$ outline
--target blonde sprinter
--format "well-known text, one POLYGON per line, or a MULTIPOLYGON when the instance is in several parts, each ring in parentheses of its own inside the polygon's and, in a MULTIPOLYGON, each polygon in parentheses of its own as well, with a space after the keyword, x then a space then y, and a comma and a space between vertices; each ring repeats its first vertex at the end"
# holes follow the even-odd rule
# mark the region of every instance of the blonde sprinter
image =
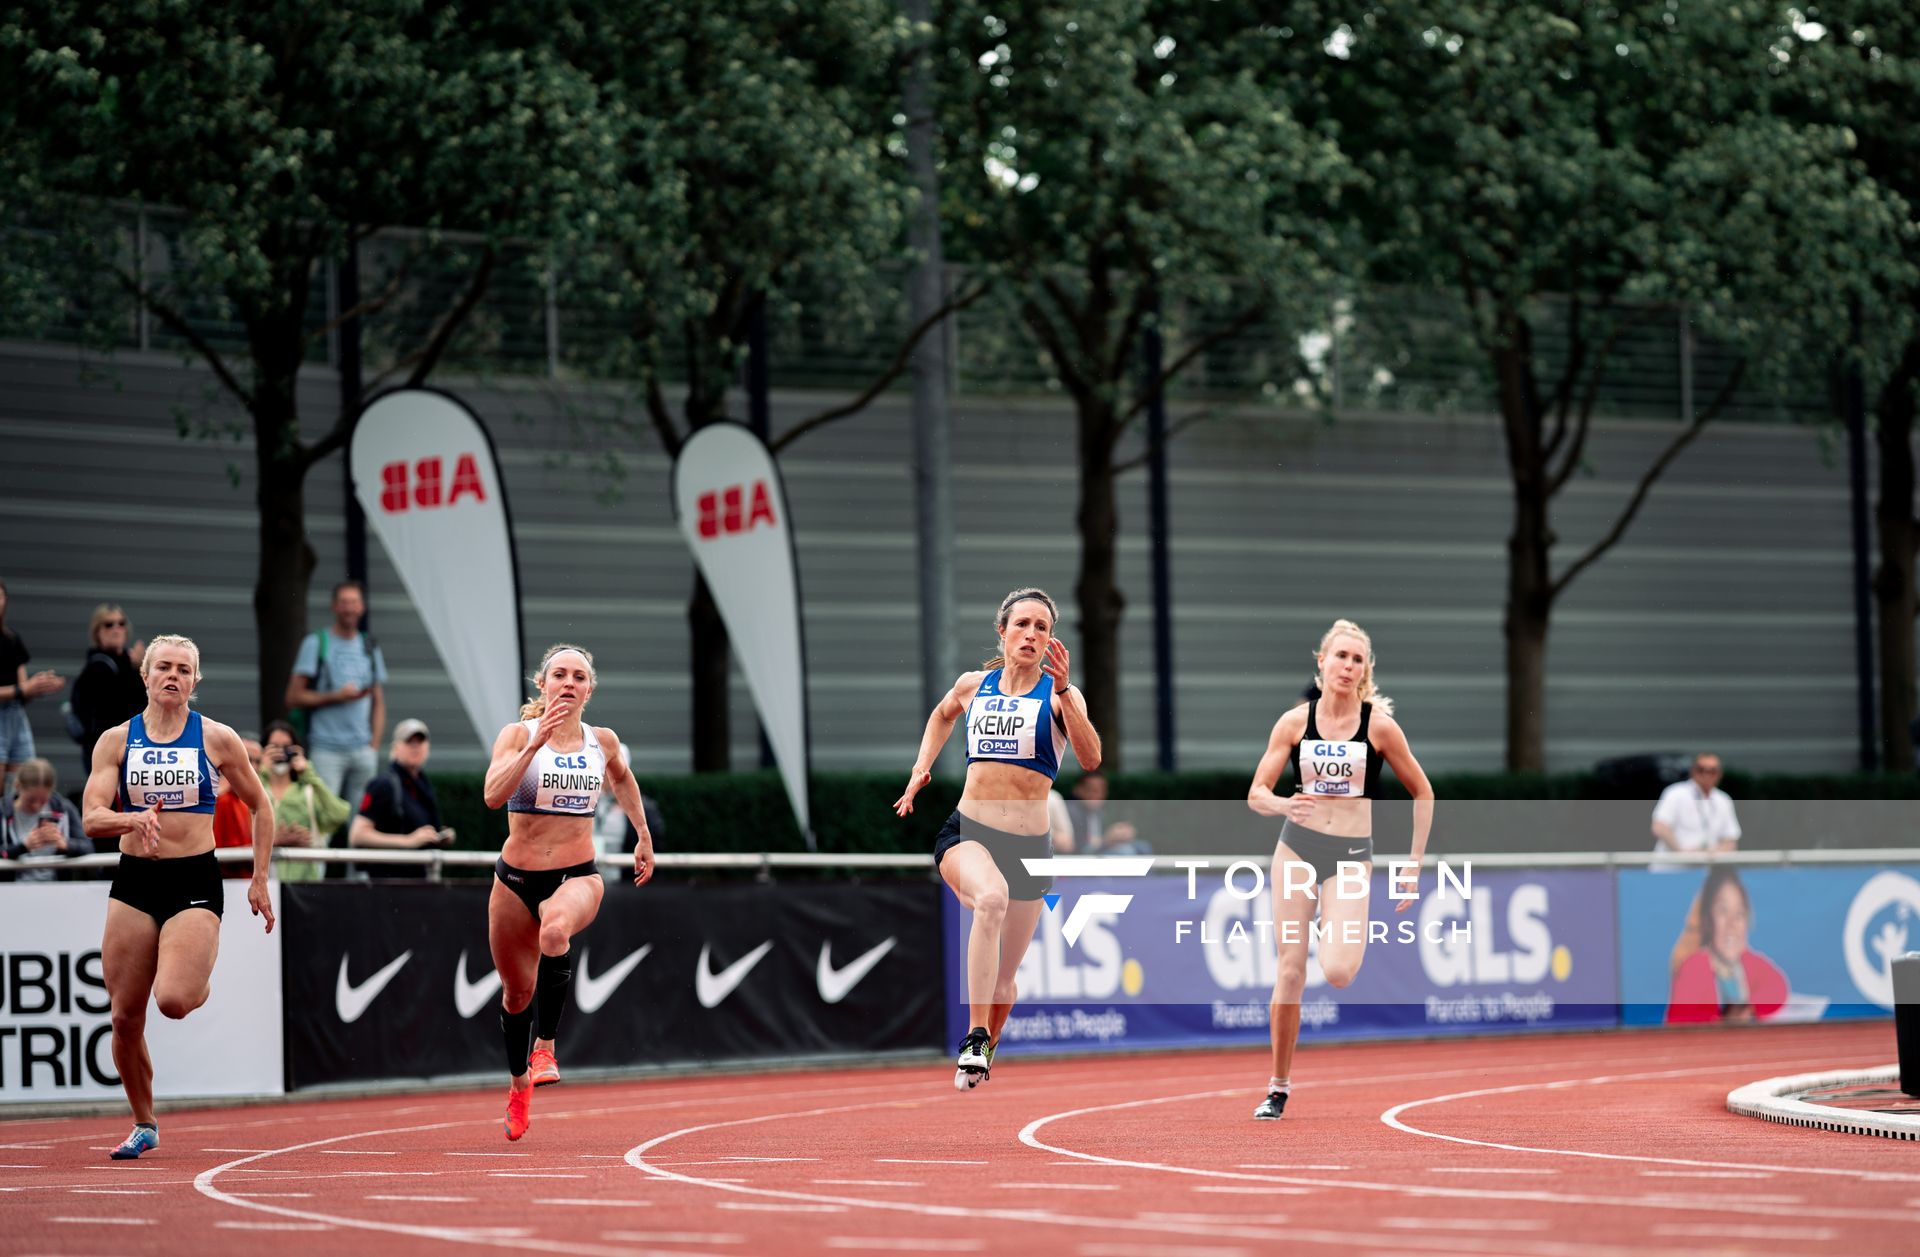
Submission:
POLYGON ((111 1154, 114 1159, 134 1159, 159 1145, 153 1101, 153 1067, 143 1036, 150 997, 168 1019, 181 1019, 206 1002, 217 952, 224 892, 214 851, 213 820, 216 785, 220 778, 253 813, 253 873, 246 898, 270 933, 274 920, 267 888, 275 828, 272 804, 237 733, 188 707, 202 674, 198 648, 185 636, 155 636, 140 664, 148 701, 142 712, 104 732, 96 743, 84 798, 83 828, 94 839, 119 838, 120 860, 114 873, 102 945, 102 969, 111 1004, 112 1055, 135 1118, 136 1128, 111 1154))
POLYGON ((1022 588, 1007 594, 994 619, 1000 653, 981 670, 963 674, 931 713, 905 792, 894 805, 897 816, 910 814, 916 794, 931 780, 931 767, 957 722, 965 718, 968 767, 962 797, 935 840, 935 857, 943 879, 973 915, 967 965, 970 1030, 960 1046, 955 1088, 968 1090, 987 1078, 999 1036, 1016 1001, 1015 974, 1033 935, 1050 880, 1030 875, 1021 861, 1050 855, 1048 797, 1067 741, 1085 771, 1099 767, 1102 741, 1089 720, 1083 695, 1069 683, 1069 650, 1054 634, 1058 615, 1052 598, 1037 588, 1022 588))
POLYGON ((593 820, 602 789, 611 792, 635 828, 634 883, 645 884, 654 872, 653 846, 637 784, 618 752, 619 737, 612 729, 585 725, 581 717, 598 681, 591 655, 579 647, 559 643, 549 648, 531 681, 538 693, 521 709, 521 720, 505 727, 496 738, 484 786, 486 804, 509 810, 509 834, 498 864, 488 907, 491 956, 502 982, 502 1027, 511 1082, 505 1124, 506 1138, 518 1141, 529 1127, 531 1088, 560 1081, 553 1043, 572 983, 570 940, 595 920, 605 890, 594 859, 593 820))
MULTIPOLYGON (((1367 939, 1372 865, 1372 800, 1377 797, 1383 760, 1415 800, 1411 860, 1423 859, 1431 826, 1433 790, 1392 715, 1392 702, 1376 691, 1371 638, 1353 622, 1339 619, 1325 634, 1316 653, 1320 697, 1287 712, 1276 722, 1248 792, 1248 806, 1261 815, 1286 818, 1274 855, 1271 882, 1279 971, 1270 1007, 1271 1070, 1266 1097, 1253 1116, 1264 1121, 1281 1118, 1290 1090, 1290 1066, 1298 1038, 1310 933, 1317 908, 1323 931, 1317 955, 1329 984, 1343 989, 1353 981, 1363 961, 1367 939), (1363 893, 1345 897, 1329 884, 1343 864, 1361 866, 1363 893), (1285 878, 1287 863, 1308 865, 1313 894, 1301 893, 1298 871, 1290 891, 1285 878), (1273 792, 1281 772, 1291 763, 1295 776, 1295 792, 1285 799, 1273 792)), ((1417 887, 1417 870, 1402 890, 1417 887)), ((1401 900, 1396 911, 1406 911, 1412 900, 1401 900)))

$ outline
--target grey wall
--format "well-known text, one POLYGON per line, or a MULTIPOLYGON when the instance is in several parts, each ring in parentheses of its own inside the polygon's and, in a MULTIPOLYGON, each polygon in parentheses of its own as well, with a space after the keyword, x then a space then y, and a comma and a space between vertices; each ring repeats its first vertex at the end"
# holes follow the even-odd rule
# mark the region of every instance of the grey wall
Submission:
MULTIPOLYGON (((1244 409, 1196 426, 1178 438, 1171 473, 1179 763, 1252 770, 1272 721, 1303 685, 1320 632, 1343 614, 1370 628, 1381 658, 1380 677, 1429 770, 1496 769, 1502 757, 1504 543, 1510 512, 1501 437, 1493 417, 1313 416, 1244 409)), ((1550 651, 1550 761, 1559 768, 1640 750, 1713 746, 1741 767, 1840 771, 1855 758, 1845 471, 1810 428, 1715 425, 1674 466, 1621 546, 1577 582, 1557 613, 1550 651)), ((251 593, 256 551, 250 441, 180 436, 175 414, 217 424, 235 418, 206 373, 157 354, 83 363, 71 349, 0 344, 0 574, 12 589, 10 620, 44 666, 77 667, 90 606, 105 598, 126 604, 140 636, 183 631, 202 644, 207 672, 202 709, 243 728, 256 724, 251 593)), ((603 680, 590 715, 620 732, 646 771, 686 769, 689 560, 672 521, 666 462, 649 435, 617 438, 579 416, 614 409, 608 396, 536 383, 438 378, 486 420, 501 451, 519 548, 528 650, 567 638, 595 651, 603 680), (609 476, 590 470, 610 443, 624 446, 628 476, 611 502, 609 476)), ((906 771, 926 715, 918 693, 910 441, 905 398, 890 395, 865 414, 804 437, 782 458, 800 552, 816 768, 906 771)), ((1075 461, 1071 413, 1062 402, 962 396, 955 400, 956 632, 967 667, 991 650, 990 615, 1008 587, 1036 582, 1056 594, 1073 645, 1075 461)), ((440 767, 477 766, 483 753, 377 541, 370 541, 375 629, 393 671, 388 712, 430 721, 440 767)), ((1121 486, 1125 753, 1133 767, 1150 766, 1154 751, 1144 475, 1130 474, 1121 486)), ((1673 421, 1616 419, 1597 425, 1587 475, 1568 488, 1556 517, 1564 557, 1604 531, 1673 421)), ((308 620, 323 623, 328 585, 344 574, 342 462, 331 457, 308 478, 308 527, 319 557, 308 620)), ((30 708, 36 737, 66 777, 78 764, 52 701, 30 708)), ((303 382, 302 409, 316 429, 332 416, 338 383, 319 368, 303 382)), ((750 699, 735 674, 735 767, 758 763, 750 699)), ((837 398, 775 393, 775 432, 837 398)))

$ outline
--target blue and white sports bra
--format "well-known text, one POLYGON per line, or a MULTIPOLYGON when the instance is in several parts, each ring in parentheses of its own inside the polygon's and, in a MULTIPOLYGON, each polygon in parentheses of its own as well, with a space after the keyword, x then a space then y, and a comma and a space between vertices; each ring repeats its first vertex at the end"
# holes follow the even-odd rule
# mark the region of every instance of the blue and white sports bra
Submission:
POLYGON ((1012 696, 1000 693, 1003 669, 988 671, 966 711, 966 747, 968 764, 980 761, 1011 763, 1056 779, 1060 767, 1061 753, 1067 740, 1064 726, 1053 711, 1053 677, 1043 672, 1039 684, 1026 695, 1012 696))
MULTIPOLYGON (((561 753, 549 743, 538 750, 507 804, 508 812, 593 817, 604 784, 606 757, 595 728, 583 725, 584 740, 581 749, 561 753)), ((521 721, 531 737, 537 726, 537 720, 521 721)))
POLYGON ((133 716, 129 722, 121 776, 121 797, 124 811, 144 811, 158 804, 162 811, 212 814, 216 808, 215 789, 219 777, 205 752, 202 714, 190 711, 180 736, 172 742, 160 743, 150 738, 144 724, 144 713, 133 716))

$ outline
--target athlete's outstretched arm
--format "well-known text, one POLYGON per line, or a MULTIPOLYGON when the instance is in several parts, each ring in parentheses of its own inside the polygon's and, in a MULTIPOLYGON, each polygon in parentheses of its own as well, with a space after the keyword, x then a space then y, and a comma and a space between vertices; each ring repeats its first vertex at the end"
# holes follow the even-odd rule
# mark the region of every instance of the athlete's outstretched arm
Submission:
POLYGON ((634 856, 634 884, 643 886, 651 877, 655 868, 653 840, 646 818, 643 801, 635 778, 619 754, 619 739, 611 730, 600 728, 598 732, 607 765, 605 783, 635 829, 636 841, 634 856))
POLYGON ((925 728, 917 757, 904 792, 894 805, 895 814, 903 817, 913 812, 913 801, 919 790, 931 781, 931 767, 985 676, 983 671, 963 673, 949 691, 935 706, 925 728))
MULTIPOLYGON (((1414 803, 1410 861, 1416 866, 1411 872, 1412 885, 1402 885, 1404 890, 1417 889, 1417 868, 1426 851, 1433 818, 1435 794, 1429 780, 1411 750, 1404 732, 1392 717, 1376 715, 1373 727, 1373 737, 1376 745, 1402 785, 1409 791, 1414 803)), ((1405 912, 1414 901, 1405 898, 1397 904, 1396 911, 1405 912)))

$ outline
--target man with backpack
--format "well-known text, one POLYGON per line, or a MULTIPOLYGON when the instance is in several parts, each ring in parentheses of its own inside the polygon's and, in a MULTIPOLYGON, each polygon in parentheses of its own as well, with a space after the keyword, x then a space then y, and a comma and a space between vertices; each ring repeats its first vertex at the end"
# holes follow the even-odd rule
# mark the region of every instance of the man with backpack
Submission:
POLYGON ((333 625, 302 639, 286 691, 286 703, 294 710, 296 727, 304 721, 303 737, 310 763, 331 791, 343 799, 357 799, 376 772, 385 719, 384 684, 388 674, 379 646, 359 630, 367 608, 361 584, 349 580, 334 587, 332 595, 333 625))

